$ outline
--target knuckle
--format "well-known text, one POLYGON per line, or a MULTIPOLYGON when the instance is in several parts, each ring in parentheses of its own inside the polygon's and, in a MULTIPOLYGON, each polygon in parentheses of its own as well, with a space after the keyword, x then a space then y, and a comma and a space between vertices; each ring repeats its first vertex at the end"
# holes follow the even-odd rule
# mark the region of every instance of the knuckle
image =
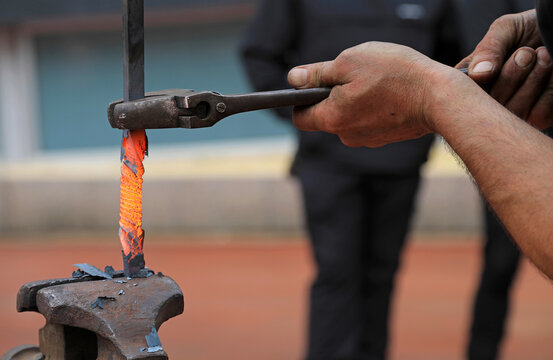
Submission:
POLYGON ((486 36, 488 36, 491 34, 493 34, 498 31, 498 29, 503 27, 505 25, 501 24, 505 21, 502 21, 502 18, 506 15, 504 15, 492 22, 492 23, 489 27, 488 32, 486 36))
POLYGON ((321 65, 316 67, 311 79, 310 79, 309 83, 314 86, 319 86, 319 83, 320 85, 322 81, 323 67, 325 65, 321 65))
POLYGON ((493 22, 504 23, 511 23, 514 18, 516 18, 516 16, 512 14, 506 14, 501 16, 493 22))
POLYGON ((488 31, 481 43, 479 44, 479 48, 483 48, 492 52, 505 46, 505 43, 510 43, 516 35, 518 31, 517 20, 518 22, 517 16, 508 14, 510 15, 504 15, 495 20, 490 26, 488 31))
POLYGON ((490 30, 494 30, 503 29, 507 27, 513 26, 516 22, 517 16, 512 14, 507 14, 501 16, 491 23, 490 30))
POLYGON ((341 59, 339 60, 344 61, 351 59, 350 58, 354 56, 354 49, 352 48, 348 48, 344 50, 339 54, 337 59, 341 59))
POLYGON ((338 56, 335 61, 335 65, 340 68, 346 68, 352 63, 356 60, 357 57, 356 52, 357 54, 357 49, 353 48, 350 48, 343 50, 338 56))

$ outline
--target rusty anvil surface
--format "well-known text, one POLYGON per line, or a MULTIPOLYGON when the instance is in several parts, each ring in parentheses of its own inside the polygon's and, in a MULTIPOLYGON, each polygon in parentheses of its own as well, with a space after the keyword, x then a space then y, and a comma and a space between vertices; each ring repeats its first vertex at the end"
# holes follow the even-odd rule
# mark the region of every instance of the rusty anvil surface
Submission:
POLYGON ((159 273, 146 278, 138 278, 128 279, 122 276, 122 272, 116 272, 113 279, 101 279, 93 277, 56 279, 32 282, 22 286, 17 297, 17 311, 37 311, 46 318, 46 326, 39 331, 40 349, 47 359, 89 359, 83 355, 71 355, 71 347, 86 347, 90 348, 90 344, 68 344, 67 341, 80 342, 91 338, 96 349, 92 348, 90 352, 96 352, 96 356, 89 358, 101 360, 157 359, 169 359, 163 350, 149 353, 146 338, 152 331, 153 326, 157 331, 163 322, 183 312, 184 304, 182 291, 172 279, 159 273), (104 298, 103 308, 91 306, 100 297, 104 298))

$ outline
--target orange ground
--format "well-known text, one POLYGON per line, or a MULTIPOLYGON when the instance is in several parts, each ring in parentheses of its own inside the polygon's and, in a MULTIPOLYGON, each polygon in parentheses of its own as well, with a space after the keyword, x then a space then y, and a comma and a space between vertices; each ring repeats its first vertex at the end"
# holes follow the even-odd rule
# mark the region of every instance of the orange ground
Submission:
MULTIPOLYGON (((256 244, 249 243, 177 242, 172 239, 155 239, 155 234, 149 234, 145 249, 147 265, 172 277, 179 283, 185 294, 185 314, 162 325, 160 337, 171 359, 275 359, 301 359, 304 340, 306 287, 313 272, 308 248, 302 240, 264 240, 256 244)), ((430 242, 416 241, 407 248, 399 281, 392 330, 391 359, 419 360, 462 359, 472 294, 479 266, 479 242, 459 240, 443 242, 438 240, 430 242)), ((72 272, 72 263, 87 262, 100 267, 111 263, 121 268, 120 246, 114 236, 108 243, 104 238, 99 245, 87 245, 98 239, 79 238, 72 242, 45 241, 38 245, 27 241, 3 239, 0 243, 0 260, 3 271, 0 289, 0 354, 19 344, 37 342, 37 330, 43 323, 42 317, 34 313, 19 314, 15 310, 15 296, 20 285, 28 281, 67 276, 72 272)), ((525 262, 514 292, 514 305, 504 355, 505 360, 522 359, 553 359, 553 286, 525 262)))

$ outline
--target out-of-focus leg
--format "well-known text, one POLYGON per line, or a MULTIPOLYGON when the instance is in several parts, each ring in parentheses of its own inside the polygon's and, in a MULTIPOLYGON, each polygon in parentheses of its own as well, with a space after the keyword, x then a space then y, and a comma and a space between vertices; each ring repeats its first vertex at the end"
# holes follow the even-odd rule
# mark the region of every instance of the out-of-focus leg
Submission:
POLYGON ((413 212, 414 203, 419 181, 419 174, 400 176, 372 176, 365 181, 364 193, 366 208, 364 222, 366 235, 362 244, 363 266, 362 299, 362 344, 363 354, 362 359, 385 359, 387 351, 389 312, 394 285, 395 275, 399 265, 401 252, 409 227, 413 212))
POLYGON ((483 269, 473 309, 473 318, 468 349, 468 360, 490 360, 498 358, 498 349, 503 337, 506 317, 508 313, 510 289, 516 274, 519 262, 520 252, 493 213, 492 213, 484 203, 486 215, 486 242, 484 250, 483 269))
POLYGON ((296 172, 302 184, 306 221, 313 247, 314 256, 317 267, 317 274, 312 284, 310 298, 308 360, 332 359, 336 360, 359 359, 359 351, 361 318, 360 311, 360 243, 362 239, 362 214, 363 200, 358 176, 314 169, 307 170, 304 165, 296 172))

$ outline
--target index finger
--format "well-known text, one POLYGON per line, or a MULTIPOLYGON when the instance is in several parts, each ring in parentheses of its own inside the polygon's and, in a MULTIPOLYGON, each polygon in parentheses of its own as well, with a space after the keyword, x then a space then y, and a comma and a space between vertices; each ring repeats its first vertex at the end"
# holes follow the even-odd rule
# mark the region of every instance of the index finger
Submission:
POLYGON ((457 67, 468 66, 470 77, 479 84, 485 84, 494 80, 498 75, 507 57, 517 48, 524 46, 534 47, 540 44, 540 39, 535 20, 535 11, 531 10, 523 13, 511 15, 505 15, 497 19, 490 27, 488 32, 470 55, 461 61, 457 67))

